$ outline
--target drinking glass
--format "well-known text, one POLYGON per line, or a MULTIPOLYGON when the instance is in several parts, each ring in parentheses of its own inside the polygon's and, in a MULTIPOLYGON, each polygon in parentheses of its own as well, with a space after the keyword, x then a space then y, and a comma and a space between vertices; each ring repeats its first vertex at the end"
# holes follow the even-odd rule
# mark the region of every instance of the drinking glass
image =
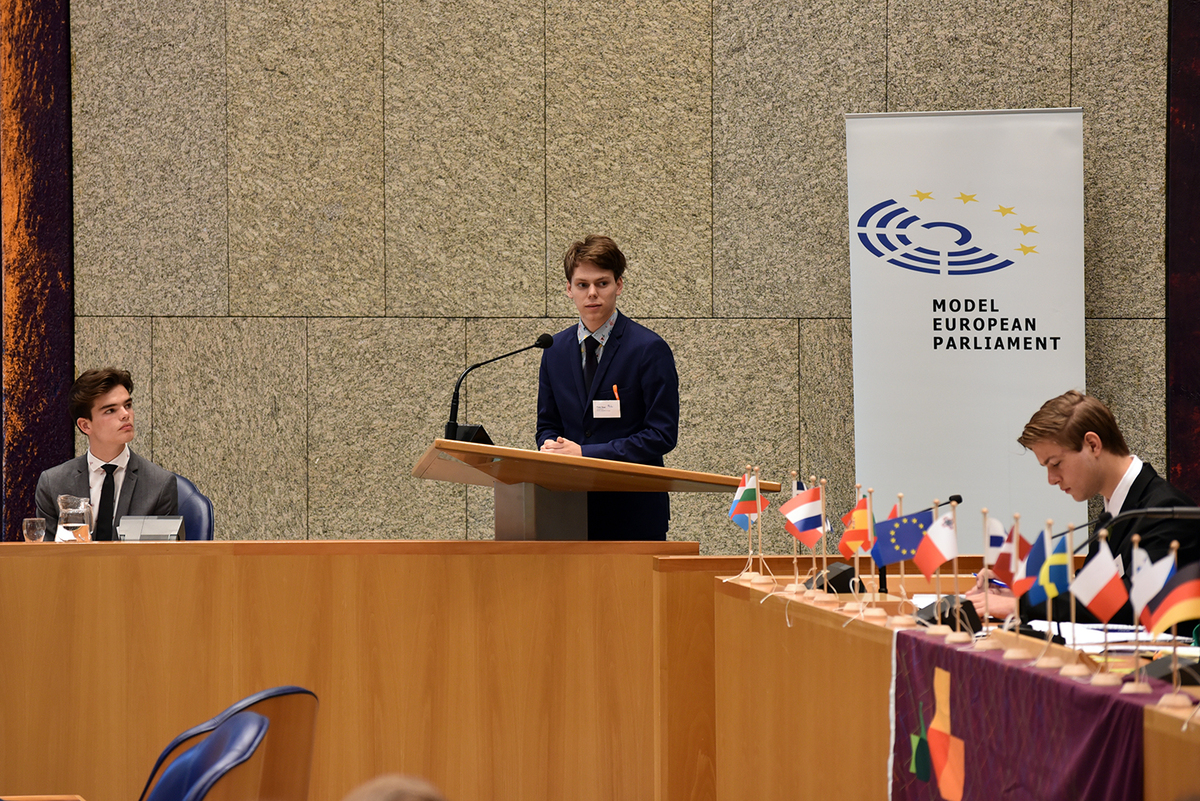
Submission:
POLYGON ((42 542, 45 536, 46 526, 44 518, 39 517, 35 518, 25 518, 22 523, 22 527, 24 538, 26 542, 42 542))

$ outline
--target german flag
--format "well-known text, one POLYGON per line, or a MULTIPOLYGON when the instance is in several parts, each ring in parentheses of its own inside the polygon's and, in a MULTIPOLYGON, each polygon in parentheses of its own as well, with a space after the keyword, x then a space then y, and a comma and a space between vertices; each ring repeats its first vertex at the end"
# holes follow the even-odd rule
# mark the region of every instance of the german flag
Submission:
POLYGON ((1150 601, 1142 611, 1140 619, 1144 627, 1157 635, 1163 633, 1174 624, 1184 621, 1200 618, 1200 563, 1192 563, 1179 570, 1164 586, 1160 592, 1150 601))

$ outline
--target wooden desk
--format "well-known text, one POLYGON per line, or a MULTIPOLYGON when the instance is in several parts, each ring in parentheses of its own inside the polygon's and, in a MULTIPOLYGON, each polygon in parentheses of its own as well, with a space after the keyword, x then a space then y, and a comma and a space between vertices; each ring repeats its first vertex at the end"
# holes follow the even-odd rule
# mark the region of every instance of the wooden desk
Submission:
MULTIPOLYGON (((771 798, 888 798, 889 692, 893 643, 891 630, 856 620, 848 623, 845 615, 773 597, 762 603, 764 592, 741 584, 717 584, 715 600, 715 663, 717 799, 771 798)), ((1149 706, 1144 711, 1144 801, 1174 801, 1200 792, 1200 724, 1181 732, 1181 718, 1149 706)))
POLYGON ((1182 730, 1183 716, 1179 713, 1174 713, 1147 706, 1144 712, 1144 739, 1145 801, 1175 801, 1196 796, 1200 791, 1200 715, 1193 719, 1187 730, 1182 730))
POLYGON ((660 692, 672 693, 669 677, 656 675, 656 636, 669 637, 676 624, 670 601, 656 606, 654 555, 696 554, 695 543, 391 542, 244 542, 60 545, 15 543, 0 545, 0 585, 6 597, 0 640, 11 657, 9 679, 0 686, 0 791, 8 793, 79 793, 90 801, 127 801, 137 796, 158 753, 173 736, 256 690, 291 683, 315 690, 320 700, 310 798, 335 801, 360 782, 386 771, 407 772, 429 777, 452 799, 649 799, 656 796, 656 764, 683 760, 656 755, 657 719, 660 692))
POLYGON ((808 798, 887 799, 889 740, 888 698, 891 672, 892 631, 847 617, 775 596, 761 603, 764 593, 735 583, 717 583, 715 602, 717 797, 721 801, 754 798, 808 798))

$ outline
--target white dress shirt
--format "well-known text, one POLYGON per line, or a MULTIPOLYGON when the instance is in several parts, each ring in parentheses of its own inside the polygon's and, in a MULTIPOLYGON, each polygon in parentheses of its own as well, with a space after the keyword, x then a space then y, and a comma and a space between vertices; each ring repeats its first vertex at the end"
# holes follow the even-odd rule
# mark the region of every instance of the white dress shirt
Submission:
POLYGON ((1122 509, 1132 484, 1139 474, 1144 463, 1138 456, 1134 455, 1131 463, 1121 480, 1113 492, 1111 498, 1105 498, 1104 510, 1115 517, 1122 509))
MULTIPOLYGON (((1104 510, 1114 517, 1121 512, 1132 484, 1140 473, 1143 463, 1139 456, 1133 455, 1131 463, 1124 475, 1113 492, 1112 497, 1104 499, 1104 510)), ((1126 571, 1121 554, 1117 553, 1114 558, 1118 574, 1123 577, 1126 571)))

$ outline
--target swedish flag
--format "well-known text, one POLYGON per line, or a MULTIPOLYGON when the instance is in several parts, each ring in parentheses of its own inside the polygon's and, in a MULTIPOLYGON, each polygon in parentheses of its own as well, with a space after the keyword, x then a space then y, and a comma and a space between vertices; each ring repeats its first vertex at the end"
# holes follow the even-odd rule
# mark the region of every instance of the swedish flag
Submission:
POLYGON ((1036 581, 1028 590, 1028 599, 1030 604, 1037 605, 1044 603, 1048 599, 1052 599, 1067 591, 1069 585, 1068 570, 1068 556, 1066 548, 1066 538, 1062 536, 1059 540, 1049 558, 1044 561, 1039 568, 1036 581))

